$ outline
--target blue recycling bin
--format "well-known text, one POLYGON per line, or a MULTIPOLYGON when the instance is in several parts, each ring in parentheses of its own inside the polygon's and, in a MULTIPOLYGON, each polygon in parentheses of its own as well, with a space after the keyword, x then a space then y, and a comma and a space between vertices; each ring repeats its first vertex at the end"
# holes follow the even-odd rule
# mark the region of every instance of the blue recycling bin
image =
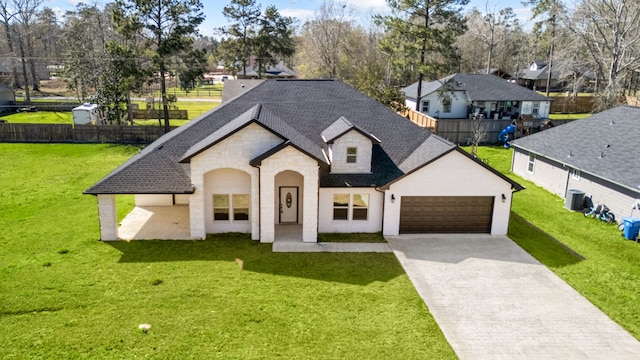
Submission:
POLYGON ((635 240, 638 236, 640 229, 640 219, 633 217, 624 217, 623 220, 624 227, 623 232, 623 236, 627 239, 631 240, 635 240))

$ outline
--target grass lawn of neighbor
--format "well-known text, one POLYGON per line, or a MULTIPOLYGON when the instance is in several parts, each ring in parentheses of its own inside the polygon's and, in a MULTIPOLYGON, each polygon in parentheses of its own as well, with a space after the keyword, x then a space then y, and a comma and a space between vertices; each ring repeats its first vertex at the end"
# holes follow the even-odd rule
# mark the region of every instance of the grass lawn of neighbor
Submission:
MULTIPOLYGON (((585 217, 579 212, 573 212, 565 209, 563 199, 511 173, 510 169, 512 150, 499 147, 479 147, 478 156, 492 166, 526 187, 523 191, 514 194, 512 208, 514 213, 526 219, 543 232, 537 231, 526 222, 514 217, 510 221, 509 237, 544 264, 635 337, 640 340, 640 244, 624 239, 616 226, 585 217), (564 246, 573 250, 568 252, 564 246)), ((630 214, 616 214, 619 219, 630 214)))
MULTIPOLYGON (((449 359, 455 355, 393 254, 315 253, 271 253, 271 244, 260 244, 239 233, 212 237, 204 241, 162 241, 100 242, 96 198, 81 192, 138 151, 136 147, 108 145, 0 144, 0 185, 3 190, 0 207, 0 359, 39 358, 129 359, 134 358, 183 359, 233 358, 238 359, 304 358, 395 359, 449 359), (146 334, 138 328, 142 323, 152 326, 146 334)), ((118 196, 118 215, 120 219, 133 207, 132 196, 118 196)))
MULTIPOLYGON (((72 112, 60 112, 39 111, 35 112, 23 112, 0 116, 0 118, 10 123, 54 124, 73 124, 73 117, 72 112)), ((178 101, 176 104, 179 110, 188 110, 188 120, 170 119, 171 126, 180 126, 204 114, 219 105, 221 102, 205 101, 178 101)), ((147 120, 139 119, 134 120, 136 125, 158 125, 158 119, 151 119, 147 120)), ((139 102, 141 110, 145 108, 144 102, 139 102)))

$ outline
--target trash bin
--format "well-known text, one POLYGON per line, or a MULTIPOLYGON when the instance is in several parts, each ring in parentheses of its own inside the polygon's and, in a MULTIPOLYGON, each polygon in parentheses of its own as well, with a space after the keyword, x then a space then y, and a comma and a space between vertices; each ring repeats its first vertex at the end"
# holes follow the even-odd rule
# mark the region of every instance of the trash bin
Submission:
POLYGON ((623 236, 627 239, 631 240, 635 240, 638 236, 640 229, 640 219, 633 217, 624 217, 623 220, 624 229, 623 230, 623 236))
POLYGON ((575 189, 569 189, 566 194, 565 201, 565 208, 570 210, 577 211, 583 211, 583 201, 585 193, 582 191, 575 189))

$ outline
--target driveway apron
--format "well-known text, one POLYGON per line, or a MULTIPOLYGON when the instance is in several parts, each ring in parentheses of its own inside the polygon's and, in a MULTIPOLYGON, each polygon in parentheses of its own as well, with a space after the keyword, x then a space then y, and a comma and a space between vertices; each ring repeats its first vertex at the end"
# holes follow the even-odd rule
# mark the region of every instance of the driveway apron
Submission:
POLYGON ((633 337, 567 284, 508 238, 503 236, 477 235, 402 235, 386 239, 459 358, 464 359, 640 359, 640 343, 633 337))

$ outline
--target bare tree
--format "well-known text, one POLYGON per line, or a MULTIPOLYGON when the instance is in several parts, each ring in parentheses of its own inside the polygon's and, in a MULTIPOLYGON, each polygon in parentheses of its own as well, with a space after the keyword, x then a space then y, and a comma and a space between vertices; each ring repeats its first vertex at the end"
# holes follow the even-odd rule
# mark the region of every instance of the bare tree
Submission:
POLYGON ((301 41, 297 53, 300 65, 299 70, 302 76, 313 77, 334 78, 339 77, 342 59, 351 55, 348 49, 348 35, 355 29, 354 22, 357 13, 345 3, 337 2, 333 0, 324 0, 319 9, 314 13, 314 17, 305 23, 302 28, 301 41))
POLYGON ((507 40, 510 28, 519 23, 514 15, 512 8, 508 7, 498 11, 496 8, 490 9, 488 2, 485 2, 485 13, 479 16, 469 16, 467 22, 468 29, 474 36, 478 40, 487 45, 487 60, 486 73, 489 74, 491 70, 494 50, 497 45, 507 40))
POLYGON ((11 22, 17 13, 16 8, 12 5, 14 5, 13 1, 7 0, 0 0, 0 21, 2 22, 5 34, 7 44, 8 52, 11 57, 9 65, 12 73, 12 82, 15 87, 19 86, 18 71, 16 67, 16 63, 14 62, 15 54, 12 34, 11 27, 11 22))
POLYGON ((32 28, 37 16, 38 10, 45 0, 13 0, 13 7, 17 10, 15 15, 16 23, 15 31, 17 32, 19 49, 25 86, 25 100, 30 102, 30 97, 28 89, 29 81, 29 75, 27 71, 27 65, 28 63, 32 82, 32 87, 34 91, 39 90, 39 79, 36 67, 36 62, 34 54, 34 32, 32 28))
POLYGON ((582 40, 587 49, 598 76, 606 81, 606 85, 600 95, 601 101, 598 111, 612 107, 616 97, 623 94, 625 79, 631 75, 640 68, 640 3, 636 0, 583 0, 575 10, 571 28, 582 40))

